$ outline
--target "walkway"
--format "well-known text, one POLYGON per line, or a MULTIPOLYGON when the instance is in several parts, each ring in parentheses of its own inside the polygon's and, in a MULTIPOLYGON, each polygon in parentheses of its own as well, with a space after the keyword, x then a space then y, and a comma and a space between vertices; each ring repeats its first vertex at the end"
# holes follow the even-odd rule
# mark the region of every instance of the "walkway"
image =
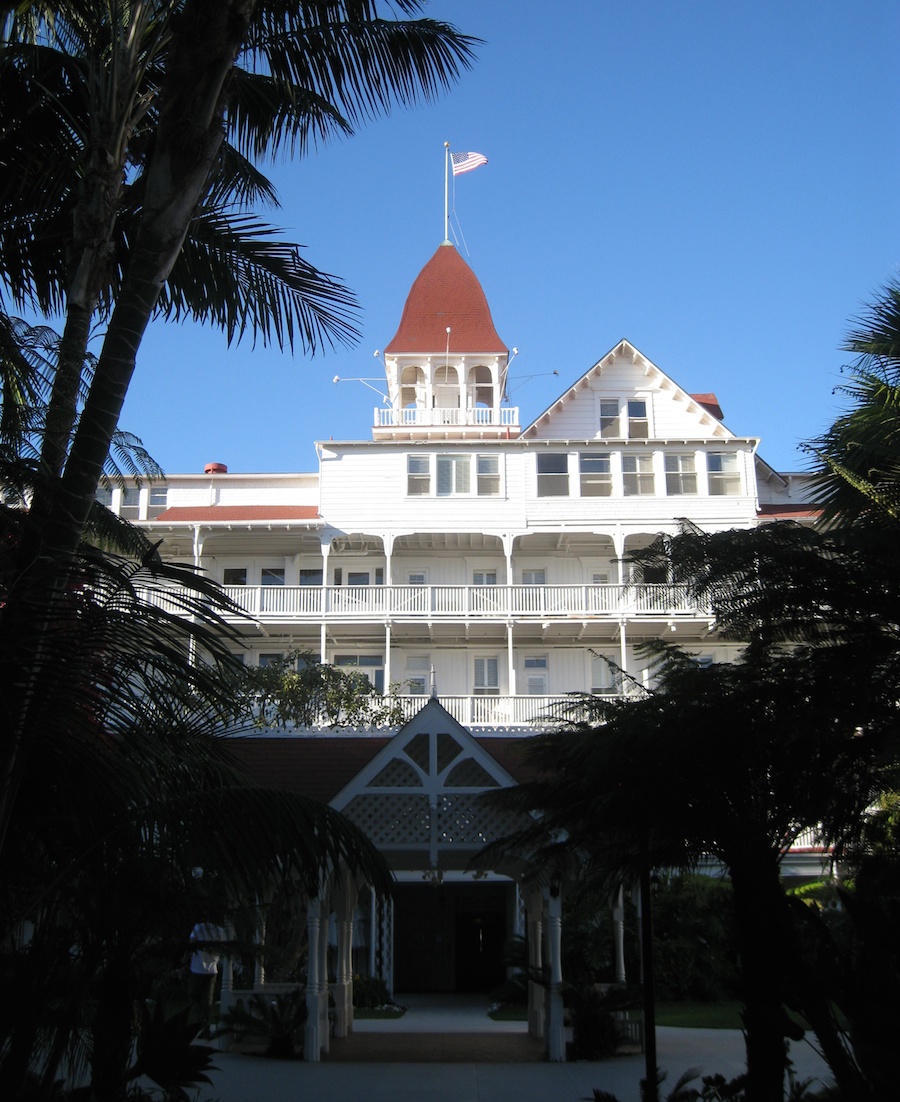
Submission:
MULTIPOLYGON (((486 1048, 528 1041, 524 1023, 497 1023, 486 1017, 484 1000, 455 996, 451 1005, 447 996, 397 996, 410 1007, 402 1020, 356 1022, 354 1032, 374 1054, 369 1062, 340 1058, 338 1045, 354 1046, 357 1036, 335 1042, 331 1057, 319 1064, 277 1061, 225 1053, 217 1055, 211 1084, 197 1092, 198 1102, 297 1102, 297 1098, 327 1098, 329 1102, 581 1102, 592 1099, 594 1087, 615 1093, 622 1102, 639 1102, 639 1082, 644 1074, 643 1056, 624 1056, 601 1062, 577 1062, 562 1064, 527 1061, 506 1062, 483 1056, 486 1048), (445 1044, 452 1057, 441 1063, 425 1055, 436 1044, 445 1044), (419 1062, 406 1062, 414 1045, 420 1045, 419 1062), (471 1044, 471 1059, 465 1060, 460 1046, 471 1044), (394 1062, 389 1054, 402 1051, 406 1054, 394 1062)), ((689 1067, 732 1077, 744 1069, 744 1041, 739 1031, 661 1028, 657 1032, 658 1057, 670 1085, 689 1067)), ((799 1078, 828 1078, 827 1069, 809 1045, 793 1046, 792 1056, 799 1078)))

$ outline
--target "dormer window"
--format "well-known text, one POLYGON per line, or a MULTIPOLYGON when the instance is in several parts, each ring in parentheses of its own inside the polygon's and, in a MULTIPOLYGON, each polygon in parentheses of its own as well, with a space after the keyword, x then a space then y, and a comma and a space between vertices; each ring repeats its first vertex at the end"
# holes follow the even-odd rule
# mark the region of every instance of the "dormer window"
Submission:
POLYGON ((620 411, 618 399, 600 399, 600 436, 604 438, 615 438, 621 435, 620 430, 620 411))
POLYGON ((647 439, 649 435, 649 421, 646 399, 629 399, 627 403, 628 433, 628 439, 647 439))

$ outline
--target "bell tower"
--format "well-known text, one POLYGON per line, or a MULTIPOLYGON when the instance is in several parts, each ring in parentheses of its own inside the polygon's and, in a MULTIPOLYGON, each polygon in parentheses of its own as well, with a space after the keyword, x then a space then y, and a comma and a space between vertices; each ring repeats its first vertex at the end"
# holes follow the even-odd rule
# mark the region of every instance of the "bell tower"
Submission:
POLYGON ((449 241, 444 241, 424 267, 410 289, 396 333, 384 350, 389 406, 375 410, 374 438, 379 439, 484 439, 513 438, 520 434, 518 410, 502 404, 506 387, 509 352, 497 334, 483 289, 472 270, 449 241))

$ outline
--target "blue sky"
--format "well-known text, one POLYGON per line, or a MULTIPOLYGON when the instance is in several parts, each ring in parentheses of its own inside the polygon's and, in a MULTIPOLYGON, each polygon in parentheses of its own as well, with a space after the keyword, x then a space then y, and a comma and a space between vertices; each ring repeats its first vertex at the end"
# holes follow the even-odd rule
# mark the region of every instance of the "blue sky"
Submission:
POLYGON ((383 369, 373 354, 393 337, 410 284, 443 238, 443 145, 485 153, 490 164, 455 179, 459 250, 481 280, 501 339, 520 350, 510 375, 510 398, 526 424, 624 336, 689 392, 715 391, 733 432, 762 437, 762 456, 782 471, 803 468, 797 444, 826 428, 841 406, 833 392, 848 356, 838 350, 850 321, 900 268, 900 5, 894 0, 619 0, 431 0, 427 13, 484 40, 475 67, 438 103, 394 113, 302 160, 272 167, 283 207, 267 214, 319 269, 341 276, 361 305, 360 343, 313 357, 245 343, 229 348, 220 332, 194 325, 153 325, 143 345, 122 420, 169 473, 200 471, 208 460, 226 462, 232 471, 314 471, 314 439, 369 439, 376 395, 359 383, 332 383, 333 377, 378 377, 383 369))

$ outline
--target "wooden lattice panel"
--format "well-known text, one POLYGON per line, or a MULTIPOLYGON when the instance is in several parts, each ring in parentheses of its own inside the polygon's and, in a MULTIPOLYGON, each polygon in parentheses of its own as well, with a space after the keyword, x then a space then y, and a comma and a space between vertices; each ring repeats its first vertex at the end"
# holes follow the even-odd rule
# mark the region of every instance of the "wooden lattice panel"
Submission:
POLYGON ((498 782, 477 762, 470 758, 464 760, 452 769, 445 782, 447 788, 478 788, 482 789, 499 787, 498 782))
POLYGON ((394 758, 369 782, 368 787, 375 788, 403 787, 414 788, 421 788, 421 779, 412 766, 398 758, 394 758))
POLYGON ((357 795, 343 811, 368 837, 377 846, 427 845, 429 840, 430 814, 427 796, 386 794, 372 794, 357 795))

